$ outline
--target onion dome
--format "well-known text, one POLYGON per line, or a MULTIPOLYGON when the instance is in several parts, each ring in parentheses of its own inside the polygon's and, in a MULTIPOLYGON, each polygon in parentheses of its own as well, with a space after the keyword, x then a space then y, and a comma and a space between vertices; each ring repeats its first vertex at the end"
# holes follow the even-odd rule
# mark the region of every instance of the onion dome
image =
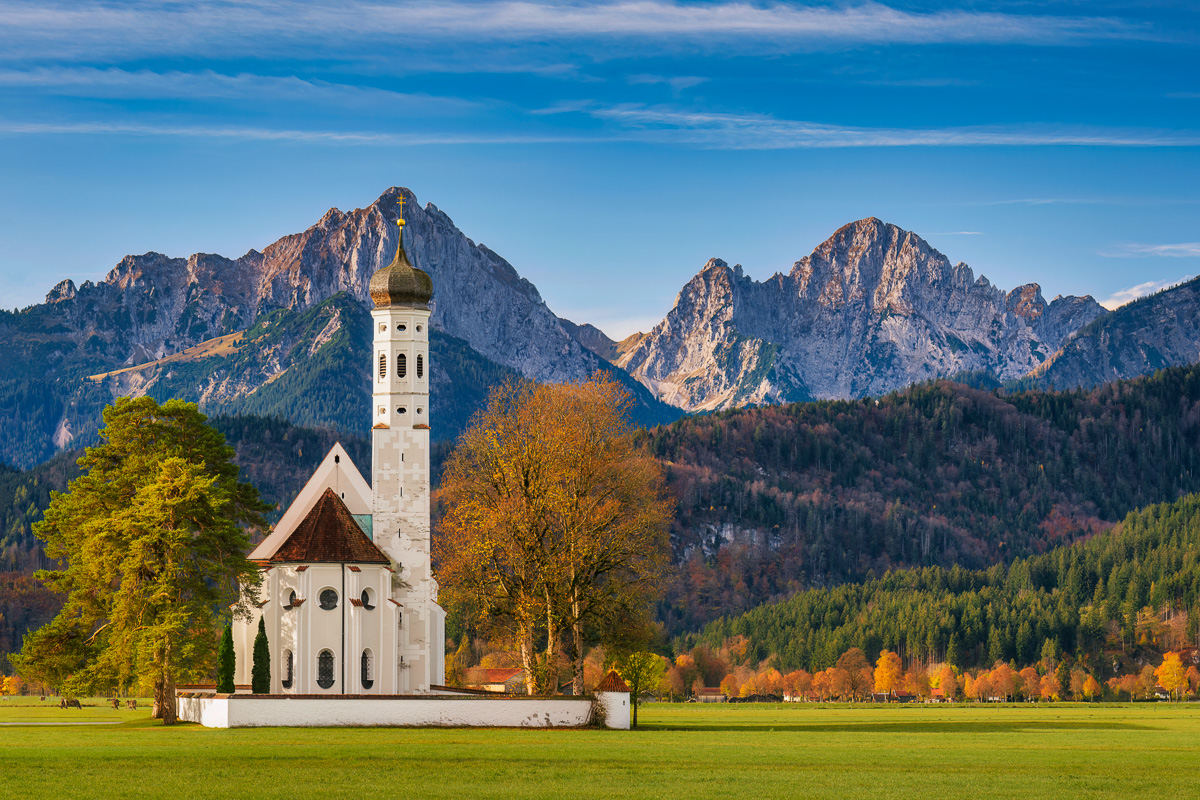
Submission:
POLYGON ((432 280, 428 274, 412 265, 407 256, 403 246, 403 219, 398 221, 401 235, 396 254, 390 265, 376 271, 371 278, 369 284, 369 292, 376 308, 407 307, 427 308, 433 294, 432 280))

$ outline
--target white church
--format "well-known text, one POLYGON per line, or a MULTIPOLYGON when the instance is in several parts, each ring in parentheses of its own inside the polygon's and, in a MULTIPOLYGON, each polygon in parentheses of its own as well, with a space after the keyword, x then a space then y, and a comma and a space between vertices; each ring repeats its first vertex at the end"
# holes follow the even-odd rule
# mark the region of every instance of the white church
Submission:
POLYGON ((250 620, 234 620, 236 693, 218 694, 213 686, 180 687, 176 694, 180 719, 211 727, 336 726, 577 727, 599 723, 611 728, 629 729, 629 690, 614 672, 605 679, 594 698, 501 695, 444 687, 445 613, 438 603, 438 585, 431 572, 430 508, 429 323, 433 288, 430 276, 409 263, 402 237, 393 262, 373 275, 369 285, 374 330, 371 482, 369 486, 340 443, 335 445, 269 535, 249 556, 264 571, 259 604, 250 620), (269 694, 250 694, 253 647, 260 619, 264 622, 271 656, 271 686, 269 694))
POLYGON ((431 573, 430 521, 429 322, 433 288, 430 276, 412 266, 401 244, 392 263, 374 273, 368 286, 374 306, 372 480, 369 486, 344 449, 336 444, 267 538, 248 556, 263 566, 262 605, 251 621, 235 621, 236 684, 250 685, 253 644, 260 616, 264 619, 272 656, 272 694, 332 695, 425 693, 444 682, 445 614, 437 602, 438 586, 431 573))

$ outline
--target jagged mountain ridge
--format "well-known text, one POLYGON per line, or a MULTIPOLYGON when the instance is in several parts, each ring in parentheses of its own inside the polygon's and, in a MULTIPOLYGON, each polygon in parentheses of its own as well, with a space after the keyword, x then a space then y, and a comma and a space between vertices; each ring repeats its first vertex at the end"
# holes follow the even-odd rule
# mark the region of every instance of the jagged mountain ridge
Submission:
MULTIPOLYGON (((422 208, 408 189, 391 188, 369 207, 345 213, 331 208, 315 226, 236 259, 201 253, 182 260, 155 253, 124 257, 100 283, 59 282, 42 303, 19 312, 0 312, 0 345, 10 360, 0 380, 0 419, 11 433, 0 445, 0 461, 27 466, 39 463, 65 447, 85 444, 97 428, 102 407, 120 393, 180 396, 224 412, 284 413, 304 402, 312 413, 301 417, 305 424, 358 429, 348 414, 362 392, 343 389, 367 365, 356 337, 351 336, 339 364, 319 355, 334 345, 350 310, 345 304, 326 310, 321 329, 311 330, 312 312, 341 293, 366 313, 370 275, 394 256, 399 232, 396 223, 399 198, 405 198, 405 248, 414 264, 430 273, 435 283, 431 328, 449 336, 465 371, 434 378, 433 393, 449 400, 467 380, 467 393, 481 396, 505 370, 546 381, 578 380, 603 369, 625 383, 634 397, 634 417, 645 425, 676 418, 680 413, 660 403, 638 383, 575 340, 529 282, 495 252, 470 240, 432 203, 422 208), (255 342, 242 342, 236 336, 270 319, 294 336, 254 336, 255 342), (311 402, 285 387, 303 385, 326 395, 324 402, 311 402), (88 377, 152 362, 156 365, 96 382, 88 377), (270 351, 247 354, 243 348, 269 345, 270 351), (235 339, 243 357, 228 358, 235 339), (213 351, 197 358, 192 350, 213 351)), ((452 409, 459 427, 475 406, 452 409)))
POLYGON ((1091 297, 1059 297, 1047 304, 1035 283, 1005 293, 962 263, 954 264, 916 235, 871 217, 843 227, 790 270, 758 283, 719 259, 713 259, 684 287, 664 321, 619 357, 616 361, 664 400, 690 411, 812 399, 852 398, 880 394, 924 380, 975 370, 991 372, 1001 379, 1019 378, 1046 361, 1074 332, 1106 313, 1091 297))
POLYGON ((1091 323, 1050 359, 1034 371, 1031 377, 1040 385, 1065 389, 1094 386, 1122 378, 1151 373, 1161 368, 1194 363, 1200 359, 1200 277, 1134 301, 1091 323))

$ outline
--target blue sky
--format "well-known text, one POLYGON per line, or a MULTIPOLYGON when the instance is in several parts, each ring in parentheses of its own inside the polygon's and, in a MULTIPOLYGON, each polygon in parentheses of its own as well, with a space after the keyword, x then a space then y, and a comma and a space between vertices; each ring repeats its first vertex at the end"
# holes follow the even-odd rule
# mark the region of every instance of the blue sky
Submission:
POLYGON ((657 323, 681 287, 711 256, 742 263, 755 279, 785 270, 844 223, 873 215, 921 234, 953 261, 964 261, 1003 288, 1037 280, 1047 296, 1089 293, 1112 304, 1200 272, 1200 13, 1193 2, 754 3, 617 0, 610 2, 305 2, 32 2, 0 0, 0 307, 37 303, 60 278, 99 279, 127 252, 240 254, 313 224, 326 209, 366 206, 390 185, 404 185, 450 214, 465 232, 508 258, 559 314, 621 336, 657 323))

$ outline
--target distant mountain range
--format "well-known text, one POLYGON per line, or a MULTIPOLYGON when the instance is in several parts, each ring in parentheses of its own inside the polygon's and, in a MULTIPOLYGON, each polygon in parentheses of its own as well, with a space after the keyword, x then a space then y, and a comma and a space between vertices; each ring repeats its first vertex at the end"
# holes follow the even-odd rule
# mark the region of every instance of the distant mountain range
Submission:
POLYGON ((637 382, 578 342, 568 329, 575 326, 551 313, 536 290, 496 253, 471 241, 433 204, 421 208, 408 190, 393 187, 367 208, 344 213, 333 208, 315 226, 234 260, 206 253, 179 260, 155 253, 125 257, 100 283, 63 281, 52 289, 44 303, 18 312, 0 312, 0 347, 9 357, 0 384, 0 420, 10 434, 0 441, 0 461, 25 466, 42 462, 61 449, 91 443, 103 406, 119 395, 175 396, 197 401, 208 413, 281 415, 297 423, 365 433, 370 417, 367 369, 371 351, 367 285, 374 270, 390 261, 396 250, 398 198, 406 198, 405 246, 412 262, 432 275, 435 287, 431 373, 434 438, 454 438, 493 385, 513 374, 551 381, 582 379, 602 369, 625 383, 635 402, 634 417, 644 425, 677 419, 681 412, 657 400, 637 382))
POLYGON ((199 402, 208 413, 280 415, 296 423, 364 434, 368 407, 368 279, 396 250, 398 198, 406 198, 405 246, 412 261, 435 280, 432 401, 436 438, 453 439, 493 385, 512 375, 552 381, 581 379, 603 369, 626 385, 633 396, 635 421, 647 425, 670 421, 685 412, 794 401, 879 395, 920 381, 970 372, 996 382, 1021 379, 1040 386, 1089 386, 1200 358, 1197 282, 1174 288, 1109 314, 1090 297, 1043 298, 1036 283, 1005 292, 961 263, 954 265, 915 234, 871 218, 845 226, 784 274, 759 282, 714 258, 684 287, 667 317, 651 331, 616 342, 595 327, 556 317, 530 283, 500 256, 470 239, 435 205, 420 207, 408 189, 391 188, 370 206, 348 212, 331 209, 315 226, 236 259, 201 253, 182 260, 155 253, 125 257, 100 283, 61 281, 40 305, 0 314, 0 348, 7 360, 0 382, 0 462, 29 466, 93 440, 103 406, 122 393, 181 397, 199 402))

